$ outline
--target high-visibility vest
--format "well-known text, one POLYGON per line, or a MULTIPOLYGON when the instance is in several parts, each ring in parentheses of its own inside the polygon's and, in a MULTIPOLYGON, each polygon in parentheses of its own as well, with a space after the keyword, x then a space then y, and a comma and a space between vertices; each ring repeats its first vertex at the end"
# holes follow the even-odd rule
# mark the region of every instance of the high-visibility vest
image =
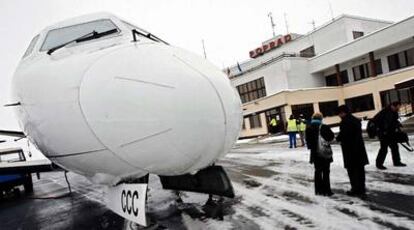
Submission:
POLYGON ((304 132, 306 129, 306 124, 304 120, 301 120, 299 126, 299 130, 300 132, 304 132))
POLYGON ((274 126, 277 126, 277 121, 274 117, 272 120, 271 118, 270 124, 269 122, 270 126, 276 127, 274 126))
POLYGON ((288 122, 287 132, 297 132, 298 130, 297 122, 296 119, 289 119, 288 122))

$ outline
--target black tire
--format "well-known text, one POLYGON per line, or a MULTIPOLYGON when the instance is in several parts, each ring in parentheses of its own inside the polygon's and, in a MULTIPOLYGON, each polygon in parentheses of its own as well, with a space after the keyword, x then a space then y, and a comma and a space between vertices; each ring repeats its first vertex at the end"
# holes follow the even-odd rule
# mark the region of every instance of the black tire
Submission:
POLYGON ((15 197, 20 197, 21 193, 20 195, 20 189, 18 188, 14 188, 13 191, 12 191, 15 197))
POLYGON ((33 185, 32 178, 31 174, 28 174, 26 177, 24 184, 24 189, 26 194, 30 194, 33 193, 33 185))

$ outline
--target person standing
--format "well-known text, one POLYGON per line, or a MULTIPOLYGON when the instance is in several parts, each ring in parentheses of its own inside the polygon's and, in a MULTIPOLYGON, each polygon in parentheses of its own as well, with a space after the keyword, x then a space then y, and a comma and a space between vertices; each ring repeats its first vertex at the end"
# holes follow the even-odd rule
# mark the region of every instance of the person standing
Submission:
POLYGON ((295 115, 290 115, 290 116, 287 122, 287 132, 289 136, 289 148, 297 148, 296 141, 296 135, 298 132, 298 126, 297 121, 294 116, 295 115))
POLYGON ((402 126, 399 120, 399 111, 401 106, 401 102, 392 102, 391 105, 381 110, 378 114, 374 116, 373 120, 377 128, 377 134, 380 141, 380 148, 376 160, 376 167, 381 170, 388 169, 383 166, 389 148, 391 149, 391 153, 394 166, 399 167, 403 167, 407 165, 401 162, 398 144, 396 138, 395 140, 396 134, 402 126))
POLYGON ((272 134, 276 133, 277 129, 277 121, 276 117, 274 117, 270 120, 269 125, 270 129, 270 133, 272 134))
POLYGON ((307 127, 306 123, 306 119, 305 119, 303 114, 302 113, 299 117, 298 124, 299 122, 298 127, 298 129, 301 142, 301 146, 304 147, 305 145, 305 137, 306 125, 307 127))
POLYGON ((344 166, 347 170, 351 185, 351 190, 347 192, 348 195, 353 196, 358 196, 362 198, 366 198, 365 177, 365 165, 369 164, 364 142, 362 135, 361 121, 357 118, 351 114, 347 106, 342 105, 338 107, 338 114, 341 119, 340 126, 340 131, 337 137, 337 141, 341 143, 342 150, 343 154, 344 166))
POLYGON ((312 117, 311 123, 306 130, 306 140, 308 148, 310 151, 310 163, 314 164, 315 170, 314 176, 315 194, 317 195, 332 196, 333 194, 331 190, 330 183, 330 165, 333 161, 332 155, 324 155, 320 150, 321 138, 330 143, 335 137, 330 127, 322 123, 323 117, 321 113, 315 113, 312 117))

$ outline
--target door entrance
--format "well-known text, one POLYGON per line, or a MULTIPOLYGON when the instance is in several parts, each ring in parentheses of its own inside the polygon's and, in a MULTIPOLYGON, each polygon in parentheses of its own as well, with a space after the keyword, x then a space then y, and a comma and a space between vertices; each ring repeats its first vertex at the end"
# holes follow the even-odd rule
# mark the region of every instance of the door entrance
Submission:
POLYGON ((277 107, 269 110, 265 111, 266 120, 269 132, 269 133, 273 134, 281 132, 283 132, 285 128, 285 121, 286 121, 284 109, 283 107, 277 107), (275 118, 277 123, 277 125, 276 126, 272 126, 270 123, 273 118, 275 118))

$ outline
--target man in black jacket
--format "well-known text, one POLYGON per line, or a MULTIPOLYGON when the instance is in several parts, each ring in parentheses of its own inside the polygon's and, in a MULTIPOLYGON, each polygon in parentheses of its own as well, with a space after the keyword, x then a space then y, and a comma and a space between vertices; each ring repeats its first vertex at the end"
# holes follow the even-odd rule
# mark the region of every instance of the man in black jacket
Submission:
POLYGON ((338 114, 341 119, 340 128, 340 132, 337 137, 337 141, 341 143, 342 150, 343 154, 344 166, 347 170, 351 185, 351 191, 346 192, 348 195, 355 196, 365 197, 366 190, 365 187, 365 171, 364 167, 369 163, 362 135, 361 121, 357 118, 352 115, 349 110, 347 106, 342 105, 338 107, 338 114))
POLYGON ((376 167, 379 169, 384 170, 387 168, 383 166, 385 159, 388 152, 388 147, 390 147, 394 166, 401 167, 407 166, 401 162, 399 150, 397 141, 395 139, 396 133, 401 129, 401 124, 399 121, 399 114, 398 114, 401 104, 400 102, 394 102, 389 106, 382 110, 375 116, 373 120, 377 127, 378 132, 377 134, 380 141, 380 149, 377 156, 376 161, 376 167))

